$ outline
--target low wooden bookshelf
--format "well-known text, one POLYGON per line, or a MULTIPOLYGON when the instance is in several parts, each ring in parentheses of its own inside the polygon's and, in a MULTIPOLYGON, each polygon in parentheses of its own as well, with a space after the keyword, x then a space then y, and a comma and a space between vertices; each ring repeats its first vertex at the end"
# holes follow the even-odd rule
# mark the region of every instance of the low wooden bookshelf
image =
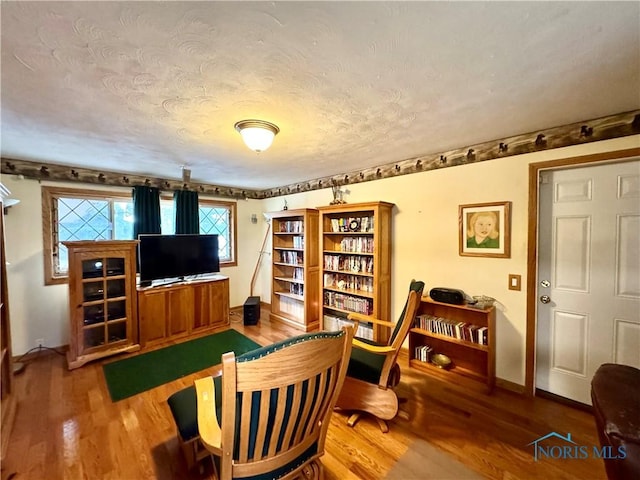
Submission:
POLYGON ((421 301, 414 326, 409 333, 409 366, 454 382, 458 376, 473 379, 485 385, 488 392, 492 391, 495 385, 495 306, 484 309, 474 308, 473 306, 448 304, 434 301, 426 295, 421 301), (452 363, 448 369, 440 368, 430 362, 430 358, 437 353, 443 354, 450 358, 452 363), (428 357, 425 351, 427 346, 432 348, 428 357))

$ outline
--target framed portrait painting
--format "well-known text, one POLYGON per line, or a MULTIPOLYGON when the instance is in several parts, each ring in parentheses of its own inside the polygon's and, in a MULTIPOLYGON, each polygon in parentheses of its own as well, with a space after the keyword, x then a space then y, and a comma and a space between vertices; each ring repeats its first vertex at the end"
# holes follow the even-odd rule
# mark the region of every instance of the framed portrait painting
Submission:
POLYGON ((511 202, 495 202, 459 206, 459 256, 510 258, 510 218, 511 202))

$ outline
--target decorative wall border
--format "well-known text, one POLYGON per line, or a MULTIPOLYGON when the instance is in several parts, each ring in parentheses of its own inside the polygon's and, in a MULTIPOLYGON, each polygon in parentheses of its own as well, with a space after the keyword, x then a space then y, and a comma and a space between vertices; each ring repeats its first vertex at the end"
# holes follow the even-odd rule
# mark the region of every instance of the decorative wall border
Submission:
POLYGON ((415 157, 394 163, 339 175, 335 175, 261 191, 262 198, 267 198, 337 186, 342 186, 431 170, 450 167, 528 153, 622 137, 640 133, 640 110, 633 111, 539 131, 482 143, 445 152, 415 157))
POLYGON ((264 190, 255 190, 161 178, 128 174, 5 158, 1 157, 1 174, 22 175, 26 178, 41 180, 64 181, 122 187, 132 187, 136 185, 154 186, 162 190, 190 189, 205 195, 239 199, 263 199, 339 186, 343 186, 386 178, 473 163, 511 156, 639 134, 640 130, 640 109, 628 112, 572 124, 486 142, 440 153, 419 156, 380 166, 316 179, 264 190))

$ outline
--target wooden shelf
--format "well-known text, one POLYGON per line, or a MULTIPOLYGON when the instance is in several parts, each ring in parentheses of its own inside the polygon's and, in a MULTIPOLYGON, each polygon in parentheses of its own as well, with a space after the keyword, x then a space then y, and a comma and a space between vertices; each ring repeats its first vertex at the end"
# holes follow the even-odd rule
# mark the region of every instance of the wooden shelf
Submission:
MULTIPOLYGON (((355 313, 360 313, 358 314, 363 315, 367 316, 366 314, 349 310, 343 309, 336 307, 327 305, 323 305, 324 310, 325 309, 332 310, 346 314, 355 313)), ((371 318, 376 318, 376 317, 372 315, 367 315, 373 317, 371 318)))
POLYGON ((282 277, 274 276, 273 279, 275 280, 292 283, 304 284, 304 282, 303 280, 291 277, 282 277))
POLYGON ((351 289, 341 289, 337 287, 333 287, 325 286, 324 290, 351 295, 373 299, 374 297, 373 292, 369 292, 361 290, 351 289))
POLYGON ((320 325, 316 300, 320 283, 319 256, 318 244, 319 218, 318 210, 313 209, 296 209, 268 213, 272 226, 271 242, 272 246, 271 321, 284 323, 304 331, 317 330, 320 325), (292 260, 295 258, 299 263, 282 262, 278 260, 292 260), (296 252, 289 257, 281 252, 296 252), (296 241, 296 237, 304 237, 302 242, 296 241), (301 231, 281 231, 291 229, 301 231))
POLYGON ((372 273, 348 271, 342 270, 325 269, 322 271, 329 273, 334 273, 346 275, 354 275, 367 277, 371 277, 375 276, 372 273))
POLYGON ((337 255, 335 254, 346 255, 353 255, 368 256, 372 256, 375 254, 372 252, 352 252, 348 251, 330 250, 324 250, 323 253, 326 254, 337 255))
POLYGON ((429 316, 486 328, 487 334, 487 345, 480 344, 450 336, 436 333, 416 327, 412 328, 409 333, 409 366, 448 381, 456 381, 456 376, 470 378, 485 385, 486 391, 491 392, 495 384, 495 347, 496 343, 495 320, 495 307, 483 310, 464 305, 456 305, 437 302, 425 295, 421 301, 417 316, 425 315, 429 316), (418 350, 428 344, 432 349, 431 355, 438 353, 448 356, 452 362, 452 367, 445 370, 420 360, 418 356, 418 350))
POLYGON ((304 301, 304 295, 300 295, 294 294, 287 292, 273 292, 277 295, 284 297, 286 297, 300 301, 304 301))
POLYGON ((468 348, 476 349, 487 352, 490 350, 488 346, 475 343, 449 336, 435 333, 415 327, 410 330, 410 331, 417 334, 433 338, 439 339, 456 344, 462 345, 468 348))

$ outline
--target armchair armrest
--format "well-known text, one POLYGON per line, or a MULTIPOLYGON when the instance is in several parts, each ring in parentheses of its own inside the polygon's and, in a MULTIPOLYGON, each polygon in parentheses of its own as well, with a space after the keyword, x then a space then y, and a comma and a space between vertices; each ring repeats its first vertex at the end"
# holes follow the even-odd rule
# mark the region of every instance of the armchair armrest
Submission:
POLYGON ((355 338, 351 341, 353 346, 370 352, 376 354, 381 354, 385 355, 388 353, 394 352, 395 350, 392 346, 384 345, 381 346, 368 344, 361 341, 355 338))
POLYGON ((210 376, 202 379, 195 380, 195 384, 197 399, 197 419, 200 438, 203 444, 214 449, 221 449, 221 431, 218 419, 216 413, 215 389, 213 379, 214 378, 210 376))
POLYGON ((349 313, 346 319, 353 321, 357 324, 361 322, 368 322, 373 323, 391 328, 395 328, 395 323, 378 319, 374 317, 369 316, 357 313, 349 313))

